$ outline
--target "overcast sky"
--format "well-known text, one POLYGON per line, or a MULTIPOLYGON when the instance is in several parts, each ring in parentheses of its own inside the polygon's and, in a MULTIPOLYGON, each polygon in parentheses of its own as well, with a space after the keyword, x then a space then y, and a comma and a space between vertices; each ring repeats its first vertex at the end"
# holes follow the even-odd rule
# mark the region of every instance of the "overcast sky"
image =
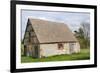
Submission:
POLYGON ((27 23, 28 18, 32 18, 41 19, 53 21, 58 22, 62 22, 66 24, 67 24, 67 25, 71 30, 72 31, 78 30, 78 28, 79 28, 81 23, 83 22, 87 22, 90 23, 90 14, 88 13, 84 13, 80 12, 82 13, 78 12, 60 12, 46 11, 41 11, 27 10, 22 10, 21 13, 21 21, 22 19, 21 24, 22 25, 21 30, 22 32, 21 33, 22 37, 20 38, 23 38, 25 31, 25 30, 27 23))

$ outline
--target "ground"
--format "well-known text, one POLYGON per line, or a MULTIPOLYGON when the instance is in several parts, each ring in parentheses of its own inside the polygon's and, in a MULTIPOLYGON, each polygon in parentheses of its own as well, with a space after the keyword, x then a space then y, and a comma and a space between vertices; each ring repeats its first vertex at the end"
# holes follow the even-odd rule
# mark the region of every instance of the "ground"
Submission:
POLYGON ((76 54, 66 55, 68 54, 62 55, 57 55, 49 57, 37 59, 35 59, 31 57, 21 56, 21 63, 25 63, 34 62, 42 62, 55 61, 67 61, 71 60, 69 61, 74 60, 83 60, 90 59, 90 50, 88 49, 81 49, 81 52, 76 54))

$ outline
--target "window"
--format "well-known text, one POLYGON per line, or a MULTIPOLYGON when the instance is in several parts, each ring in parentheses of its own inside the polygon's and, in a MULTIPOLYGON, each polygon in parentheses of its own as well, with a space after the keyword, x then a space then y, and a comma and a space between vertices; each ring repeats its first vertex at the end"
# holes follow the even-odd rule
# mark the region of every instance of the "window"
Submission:
POLYGON ((63 44, 61 43, 59 43, 58 46, 58 50, 63 50, 64 48, 63 44))

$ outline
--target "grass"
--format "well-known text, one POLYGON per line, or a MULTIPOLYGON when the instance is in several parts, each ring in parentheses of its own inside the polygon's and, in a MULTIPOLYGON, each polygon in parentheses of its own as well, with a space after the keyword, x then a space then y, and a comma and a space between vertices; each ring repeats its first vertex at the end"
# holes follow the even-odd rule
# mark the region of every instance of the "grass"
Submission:
POLYGON ((57 55, 44 58, 36 59, 31 57, 21 56, 21 63, 25 63, 34 62, 42 62, 55 61, 66 61, 79 60, 83 60, 90 59, 90 50, 88 49, 81 49, 80 53, 68 55, 67 54, 61 55, 57 55))

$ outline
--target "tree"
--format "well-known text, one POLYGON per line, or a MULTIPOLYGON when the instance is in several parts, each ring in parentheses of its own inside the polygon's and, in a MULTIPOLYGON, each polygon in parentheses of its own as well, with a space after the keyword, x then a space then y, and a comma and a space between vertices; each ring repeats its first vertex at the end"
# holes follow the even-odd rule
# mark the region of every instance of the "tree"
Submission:
POLYGON ((88 39, 90 39, 90 24, 86 22, 83 22, 81 25, 81 27, 84 33, 84 37, 88 39))
POLYGON ((88 48, 90 45, 90 27, 89 23, 82 23, 80 28, 76 31, 74 31, 75 33, 75 35, 78 40, 80 44, 80 47, 83 48, 88 48))

